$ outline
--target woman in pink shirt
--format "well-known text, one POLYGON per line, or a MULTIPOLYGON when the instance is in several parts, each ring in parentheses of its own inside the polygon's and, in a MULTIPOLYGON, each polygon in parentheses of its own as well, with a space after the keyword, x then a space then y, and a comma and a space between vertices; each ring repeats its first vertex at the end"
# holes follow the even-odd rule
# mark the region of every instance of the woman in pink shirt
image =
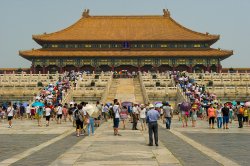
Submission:
POLYGON ((211 129, 214 129, 214 123, 216 115, 215 109, 214 109, 212 104, 210 104, 210 107, 208 109, 208 115, 209 121, 209 125, 211 129))

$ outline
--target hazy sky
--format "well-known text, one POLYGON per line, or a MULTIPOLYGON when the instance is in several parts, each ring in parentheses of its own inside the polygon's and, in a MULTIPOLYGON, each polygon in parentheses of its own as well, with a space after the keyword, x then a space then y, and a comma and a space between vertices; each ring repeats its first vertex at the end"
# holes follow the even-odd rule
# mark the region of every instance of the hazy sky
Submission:
POLYGON ((234 55, 222 62, 223 67, 250 67, 249 63, 250 43, 250 0, 0 0, 0 55, 1 59, 0 64, 0 68, 7 67, 30 67, 31 63, 18 55, 18 50, 27 50, 41 47, 32 40, 32 34, 41 34, 45 32, 50 33, 66 28, 81 18, 82 11, 86 8, 90 9, 90 15, 162 15, 162 8, 168 8, 171 12, 171 16, 178 22, 186 27, 199 32, 214 34, 221 34, 221 39, 211 47, 234 50, 234 55))

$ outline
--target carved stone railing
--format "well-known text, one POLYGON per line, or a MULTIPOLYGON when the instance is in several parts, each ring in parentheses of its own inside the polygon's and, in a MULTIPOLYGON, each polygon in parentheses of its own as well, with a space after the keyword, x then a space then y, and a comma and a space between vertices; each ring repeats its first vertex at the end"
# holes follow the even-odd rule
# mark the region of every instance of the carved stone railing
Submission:
POLYGON ((144 102, 146 104, 150 102, 148 96, 148 95, 145 88, 142 77, 142 73, 140 71, 139 73, 139 80, 142 93, 144 102))
POLYGON ((113 79, 113 71, 109 78, 109 80, 107 84, 104 92, 101 98, 100 102, 102 103, 106 102, 107 97, 109 93, 110 89, 113 79))

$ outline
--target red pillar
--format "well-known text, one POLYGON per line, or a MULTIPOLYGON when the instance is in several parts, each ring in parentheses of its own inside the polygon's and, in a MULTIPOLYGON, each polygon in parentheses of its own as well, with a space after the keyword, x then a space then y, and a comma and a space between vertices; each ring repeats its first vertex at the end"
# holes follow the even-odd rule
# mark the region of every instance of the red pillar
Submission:
POLYGON ((207 66, 206 71, 208 71, 210 74, 211 71, 210 66, 207 66))
POLYGON ((43 69, 42 74, 46 74, 46 69, 44 65, 42 69, 42 71, 43 69))
POLYGON ((111 68, 113 69, 111 69, 113 73, 114 71, 114 66, 113 64, 111 68))
POLYGON ((63 73, 63 67, 60 67, 59 71, 60 69, 60 71, 58 72, 63 73))

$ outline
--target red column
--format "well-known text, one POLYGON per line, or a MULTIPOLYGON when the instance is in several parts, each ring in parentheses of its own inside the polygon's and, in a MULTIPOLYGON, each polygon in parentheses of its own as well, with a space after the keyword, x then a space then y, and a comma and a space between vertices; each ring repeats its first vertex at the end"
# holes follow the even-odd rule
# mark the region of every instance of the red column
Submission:
POLYGON ((60 71, 58 72, 63 73, 63 67, 60 67, 59 71, 60 69, 60 71))
POLYGON ((111 69, 113 73, 114 71, 114 66, 113 64, 111 68, 113 69, 111 69))
POLYGON ((208 71, 210 74, 211 71, 210 66, 207 66, 206 71, 208 71))
POLYGON ((42 74, 46 74, 46 69, 44 65, 42 69, 42 71, 43 69, 42 74))

